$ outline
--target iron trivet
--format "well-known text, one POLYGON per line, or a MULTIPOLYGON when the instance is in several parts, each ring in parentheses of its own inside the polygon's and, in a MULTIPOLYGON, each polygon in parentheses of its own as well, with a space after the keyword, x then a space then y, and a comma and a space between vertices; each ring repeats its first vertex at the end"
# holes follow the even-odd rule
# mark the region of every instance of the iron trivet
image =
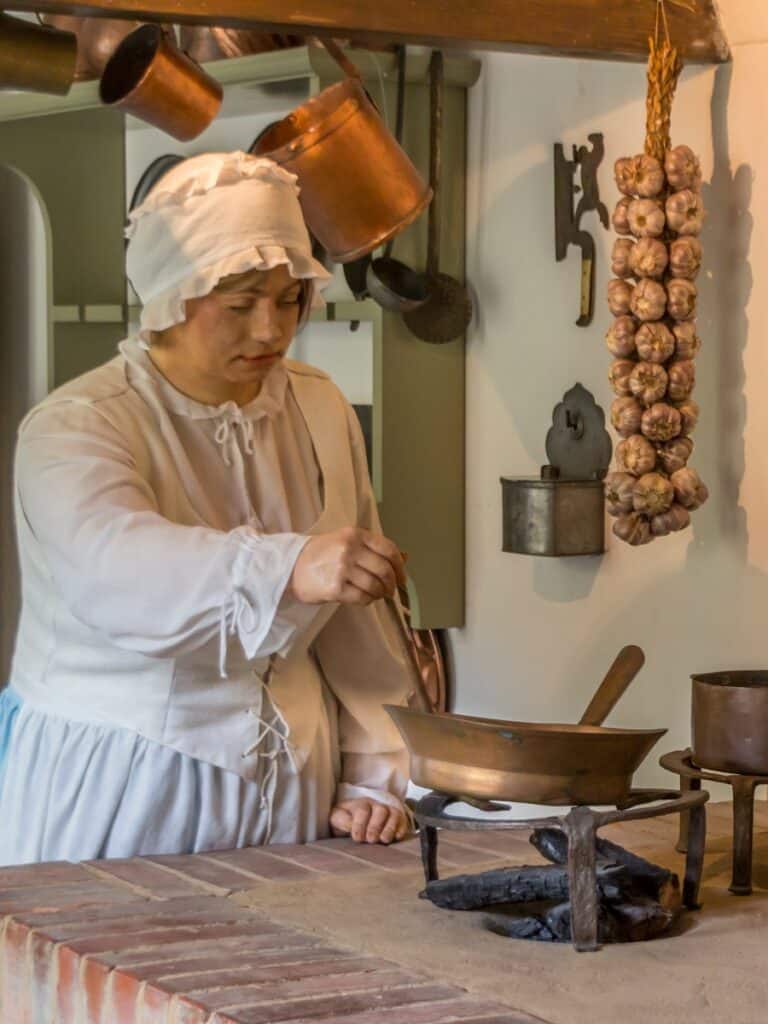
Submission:
MULTIPOLYGON (((692 762, 692 750, 686 749, 665 754, 660 759, 661 766, 678 775, 682 791, 700 791, 702 780, 717 782, 730 785, 733 791, 733 860, 732 879, 728 890, 735 895, 750 895, 752 891, 753 825, 755 789, 760 785, 768 785, 768 776, 724 772, 700 768, 692 762)), ((690 841, 688 815, 683 814, 680 820, 680 832, 676 849, 680 852, 685 852, 690 841)))
POLYGON ((418 801, 414 813, 420 828, 421 854, 427 886, 422 896, 447 909, 494 909, 484 923, 492 930, 509 936, 556 942, 571 941, 578 952, 598 950, 601 943, 651 938, 667 930, 680 912, 680 905, 697 910, 703 859, 706 822, 704 805, 710 795, 703 790, 675 791, 656 789, 637 789, 616 809, 600 810, 578 805, 565 815, 523 820, 505 820, 450 815, 446 809, 454 803, 469 803, 480 811, 506 810, 505 805, 431 792, 418 801), (552 863, 544 866, 509 867, 474 875, 459 875, 440 881, 438 871, 438 829, 452 830, 532 830, 531 843, 552 863), (599 829, 610 824, 686 812, 689 819, 686 866, 681 902, 678 876, 596 836, 599 829), (530 907, 529 914, 520 913, 522 904, 541 903, 546 900, 549 906, 530 907))

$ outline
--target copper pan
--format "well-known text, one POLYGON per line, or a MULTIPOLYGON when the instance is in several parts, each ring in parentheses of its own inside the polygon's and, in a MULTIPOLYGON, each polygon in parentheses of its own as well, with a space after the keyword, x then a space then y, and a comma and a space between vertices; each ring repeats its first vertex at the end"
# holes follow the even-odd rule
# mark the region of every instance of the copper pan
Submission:
POLYGON ((6 88, 60 95, 67 94, 74 80, 77 58, 77 38, 72 32, 0 14, 0 88, 6 88))
POLYGON ((302 45, 302 37, 294 36, 262 33, 249 29, 228 28, 221 26, 191 25, 181 25, 180 43, 183 50, 193 59, 200 63, 293 47, 302 45))
POLYGON ((329 87, 262 133, 254 143, 251 152, 270 158, 297 175, 301 189, 300 199, 307 226, 335 262, 347 263, 375 250, 414 221, 429 202, 432 193, 406 154, 387 129, 362 84, 359 71, 335 44, 324 40, 323 45, 345 71, 346 79, 329 87))
POLYGON ((583 721, 604 718, 644 661, 639 648, 629 647, 620 653, 579 724, 527 723, 439 713, 428 714, 407 708, 386 706, 410 750, 411 778, 416 784, 437 791, 478 800, 494 800, 552 805, 619 804, 628 797, 634 772, 666 730, 634 730, 607 728, 583 721))
POLYGON ((160 128, 181 141, 188 141, 199 135, 212 121, 220 108, 223 95, 221 85, 204 72, 202 68, 172 44, 158 25, 145 24, 124 38, 105 67, 100 84, 100 95, 103 103, 116 106, 160 128))

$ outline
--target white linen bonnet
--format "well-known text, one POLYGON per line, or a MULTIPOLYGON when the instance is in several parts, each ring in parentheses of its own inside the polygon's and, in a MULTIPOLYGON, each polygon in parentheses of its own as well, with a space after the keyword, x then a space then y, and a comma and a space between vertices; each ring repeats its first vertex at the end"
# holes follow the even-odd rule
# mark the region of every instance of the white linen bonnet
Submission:
POLYGON ((223 277, 255 269, 267 269, 286 263, 293 278, 313 279, 311 305, 324 305, 319 291, 333 276, 313 257, 310 237, 302 213, 296 176, 266 158, 236 151, 227 153, 209 153, 185 159, 165 174, 130 216, 125 234, 128 240, 126 263, 128 277, 142 304, 139 335, 146 346, 152 333, 185 321, 184 301, 209 294, 223 277))

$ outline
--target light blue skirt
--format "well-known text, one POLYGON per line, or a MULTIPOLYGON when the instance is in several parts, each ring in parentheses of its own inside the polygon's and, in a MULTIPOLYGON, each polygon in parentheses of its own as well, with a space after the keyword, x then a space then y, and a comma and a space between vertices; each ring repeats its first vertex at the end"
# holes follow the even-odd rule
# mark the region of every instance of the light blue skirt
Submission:
POLYGON ((188 853, 274 843, 306 842, 327 836, 329 815, 336 785, 332 726, 328 714, 323 718, 310 758, 299 775, 292 772, 286 759, 280 758, 277 773, 267 776, 268 764, 261 780, 254 782, 151 741, 127 729, 66 719, 29 706, 8 687, 0 693, 0 865, 60 860, 73 861, 168 853, 188 853))

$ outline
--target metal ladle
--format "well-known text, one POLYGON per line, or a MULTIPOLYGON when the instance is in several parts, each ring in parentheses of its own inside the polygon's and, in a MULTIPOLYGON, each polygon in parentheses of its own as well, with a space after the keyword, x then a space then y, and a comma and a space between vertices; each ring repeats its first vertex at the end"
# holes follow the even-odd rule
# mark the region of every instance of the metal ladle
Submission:
MULTIPOLYGON (((426 301, 429 295, 428 283, 425 275, 417 272, 401 261, 392 258, 394 236, 387 244, 382 257, 370 260, 365 264, 365 287, 372 298, 383 308, 400 314, 415 309, 426 301)), ((406 47, 401 45, 398 49, 398 87, 395 137, 398 143, 402 144, 404 120, 406 53, 406 47)))
POLYGON ((404 314, 404 321, 412 333, 421 340, 436 344, 443 344, 451 341, 463 334, 472 317, 472 303, 466 288, 454 278, 439 271, 440 230, 439 211, 441 164, 443 81, 443 54, 434 50, 430 64, 430 184, 434 195, 429 208, 428 229, 427 281, 429 290, 429 298, 417 308, 404 314))

